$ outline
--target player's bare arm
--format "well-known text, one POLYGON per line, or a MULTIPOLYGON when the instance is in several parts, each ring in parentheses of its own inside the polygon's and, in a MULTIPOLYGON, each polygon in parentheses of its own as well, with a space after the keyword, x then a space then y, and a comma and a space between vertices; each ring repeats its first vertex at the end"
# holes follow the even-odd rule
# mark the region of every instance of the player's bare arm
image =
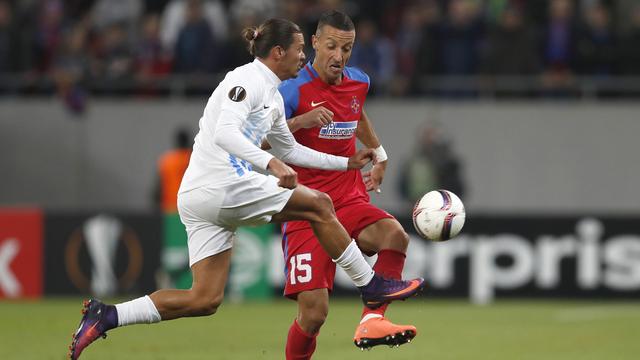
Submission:
MULTIPOLYGON (((381 145, 373 126, 365 111, 363 110, 358 126, 356 130, 356 135, 359 141, 368 148, 377 148, 381 145)), ((377 161, 372 169, 363 173, 363 178, 367 191, 374 191, 379 192, 385 173, 388 160, 383 161, 377 161)))

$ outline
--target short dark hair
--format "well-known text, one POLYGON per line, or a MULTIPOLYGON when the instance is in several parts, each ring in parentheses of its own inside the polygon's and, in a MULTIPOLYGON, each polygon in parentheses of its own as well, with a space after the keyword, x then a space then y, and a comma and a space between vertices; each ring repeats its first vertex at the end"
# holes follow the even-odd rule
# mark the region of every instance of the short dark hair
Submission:
POLYGON ((317 30, 315 31, 320 31, 323 26, 328 25, 334 28, 345 31, 351 31, 355 29, 354 23, 350 17, 346 14, 342 12, 335 10, 330 10, 323 13, 320 17, 318 23, 317 30))
POLYGON ((242 37, 248 42, 248 49, 251 55, 261 58, 267 58, 272 47, 280 46, 286 49, 293 44, 294 34, 302 32, 298 25, 286 19, 270 19, 257 27, 248 27, 242 30, 242 37))

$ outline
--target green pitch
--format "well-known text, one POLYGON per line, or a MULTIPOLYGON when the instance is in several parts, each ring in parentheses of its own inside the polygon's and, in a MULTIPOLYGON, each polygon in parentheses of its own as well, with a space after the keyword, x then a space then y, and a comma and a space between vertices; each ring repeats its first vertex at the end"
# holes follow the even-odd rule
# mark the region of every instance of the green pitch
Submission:
MULTIPOLYGON (((640 358, 640 303, 556 302, 509 301, 483 307, 473 306, 461 301, 411 299, 407 302, 394 304, 387 313, 396 323, 410 323, 417 326, 419 333, 414 341, 398 348, 378 347, 362 352, 354 346, 351 339, 360 314, 360 304, 354 300, 332 301, 329 317, 320 335, 315 359, 431 359, 436 360, 457 359, 477 359, 504 360, 523 359, 540 360, 636 359, 640 358)), ((154 359, 180 360, 197 359, 282 359, 285 337, 296 310, 293 302, 282 300, 268 303, 223 304, 216 315, 206 318, 183 319, 152 325, 136 325, 111 331, 107 340, 99 340, 86 350, 80 359, 133 359, 137 360, 154 359)), ((60 299, 37 302, 0 302, 0 359, 47 359, 64 360, 67 347, 80 318, 81 299, 60 299)))

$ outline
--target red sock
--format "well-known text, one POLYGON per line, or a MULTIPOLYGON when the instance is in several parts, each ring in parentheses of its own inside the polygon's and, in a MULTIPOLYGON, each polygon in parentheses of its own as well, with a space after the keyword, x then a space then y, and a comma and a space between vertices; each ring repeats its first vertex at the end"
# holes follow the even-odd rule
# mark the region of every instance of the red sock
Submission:
MULTIPOLYGON (((398 279, 402 279, 402 270, 403 270, 406 257, 405 253, 396 250, 388 249, 379 250, 377 260, 373 267, 375 272, 387 278, 398 279)), ((368 314, 378 314, 383 316, 387 308, 388 304, 385 304, 376 309, 370 309, 365 306, 363 310, 362 317, 368 314)))
POLYGON ((287 360, 304 360, 311 359, 316 347, 316 340, 318 333, 310 335, 304 332, 295 319, 289 330, 285 352, 287 360))

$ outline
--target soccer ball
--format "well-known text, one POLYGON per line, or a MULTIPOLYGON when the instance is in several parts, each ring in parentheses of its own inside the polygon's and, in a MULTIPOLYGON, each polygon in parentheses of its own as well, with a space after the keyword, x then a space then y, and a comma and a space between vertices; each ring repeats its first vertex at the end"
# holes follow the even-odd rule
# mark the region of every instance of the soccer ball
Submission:
POLYGON ((456 236, 461 230, 464 224, 466 215, 463 203, 454 193, 446 190, 435 190, 427 193, 415 204, 412 215, 414 227, 419 235, 425 239, 438 242, 447 240, 456 236))

